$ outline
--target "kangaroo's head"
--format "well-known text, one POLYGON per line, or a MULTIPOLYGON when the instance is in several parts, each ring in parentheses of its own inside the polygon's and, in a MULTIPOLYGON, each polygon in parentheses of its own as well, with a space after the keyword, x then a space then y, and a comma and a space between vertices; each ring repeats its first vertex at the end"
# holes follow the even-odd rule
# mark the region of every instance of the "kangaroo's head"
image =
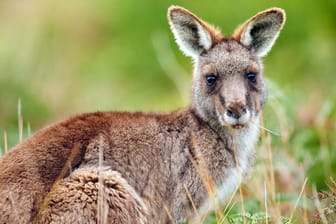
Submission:
POLYGON ((205 121, 227 127, 238 129, 246 126, 257 119, 259 113, 265 102, 266 96, 266 90, 264 81, 262 75, 262 67, 261 58, 267 54, 276 40, 285 20, 285 14, 283 10, 278 8, 272 8, 259 13, 238 27, 231 37, 226 37, 216 28, 206 23, 190 12, 183 8, 175 6, 171 6, 168 11, 168 17, 171 29, 180 48, 186 55, 192 57, 194 61, 194 71, 192 97, 192 107, 205 121))

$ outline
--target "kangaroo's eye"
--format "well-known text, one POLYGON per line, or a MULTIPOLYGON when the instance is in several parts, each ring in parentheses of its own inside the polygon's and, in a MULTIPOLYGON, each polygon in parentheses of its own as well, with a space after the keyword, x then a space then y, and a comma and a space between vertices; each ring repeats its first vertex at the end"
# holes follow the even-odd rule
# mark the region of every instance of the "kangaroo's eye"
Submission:
POLYGON ((211 73, 211 74, 206 75, 206 82, 207 86, 208 86, 210 87, 215 85, 217 81, 218 77, 214 74, 211 73))
POLYGON ((257 74, 253 72, 248 72, 246 75, 247 78, 249 82, 255 84, 257 80, 256 81, 257 74))

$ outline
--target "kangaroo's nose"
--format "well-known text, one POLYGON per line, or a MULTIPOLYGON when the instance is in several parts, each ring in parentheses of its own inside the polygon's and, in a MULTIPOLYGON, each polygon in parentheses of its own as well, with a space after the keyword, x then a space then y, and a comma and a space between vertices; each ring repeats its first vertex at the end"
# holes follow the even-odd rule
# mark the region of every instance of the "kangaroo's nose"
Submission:
POLYGON ((237 105, 232 105, 226 109, 226 114, 227 116, 235 119, 239 119, 242 115, 246 114, 247 110, 246 107, 239 104, 235 104, 237 105))

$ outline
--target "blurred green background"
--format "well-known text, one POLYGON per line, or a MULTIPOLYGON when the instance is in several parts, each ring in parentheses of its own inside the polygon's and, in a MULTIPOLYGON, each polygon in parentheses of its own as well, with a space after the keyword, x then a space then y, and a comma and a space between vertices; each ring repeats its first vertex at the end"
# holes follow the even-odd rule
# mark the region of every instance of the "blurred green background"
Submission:
POLYGON ((79 113, 101 110, 122 110, 169 111, 188 105, 192 65, 191 61, 180 53, 169 29, 166 17, 167 7, 173 4, 183 6, 207 21, 220 27, 225 34, 230 34, 236 26, 260 11, 273 6, 285 8, 287 15, 287 22, 276 44, 264 61, 265 67, 265 75, 269 81, 270 102, 266 108, 265 126, 281 133, 281 137, 274 137, 274 150, 283 150, 284 146, 293 159, 303 164, 311 180, 318 183, 321 187, 325 186, 328 178, 335 175, 336 165, 335 159, 336 143, 335 105, 336 93, 335 83, 336 59, 336 1, 328 0, 317 1, 283 0, 228 1, 220 0, 207 1, 129 0, 73 0, 69 1, 33 0, 1 0, 0 8, 0 148, 4 148, 3 133, 7 133, 9 147, 14 145, 18 142, 17 119, 18 98, 21 100, 24 127, 35 131, 48 123, 79 113), (326 172, 320 172, 322 166, 326 172))

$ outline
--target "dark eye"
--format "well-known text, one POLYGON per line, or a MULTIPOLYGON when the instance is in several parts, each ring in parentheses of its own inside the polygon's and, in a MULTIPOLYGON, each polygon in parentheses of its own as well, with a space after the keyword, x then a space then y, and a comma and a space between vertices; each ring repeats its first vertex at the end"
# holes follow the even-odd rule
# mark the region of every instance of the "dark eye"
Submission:
POLYGON ((254 84, 255 84, 257 80, 256 81, 257 74, 253 72, 248 72, 246 75, 246 76, 249 81, 250 82, 254 84))
POLYGON ((211 74, 206 75, 206 82, 207 86, 212 87, 210 86, 214 86, 217 80, 218 79, 216 75, 211 73, 211 74))

